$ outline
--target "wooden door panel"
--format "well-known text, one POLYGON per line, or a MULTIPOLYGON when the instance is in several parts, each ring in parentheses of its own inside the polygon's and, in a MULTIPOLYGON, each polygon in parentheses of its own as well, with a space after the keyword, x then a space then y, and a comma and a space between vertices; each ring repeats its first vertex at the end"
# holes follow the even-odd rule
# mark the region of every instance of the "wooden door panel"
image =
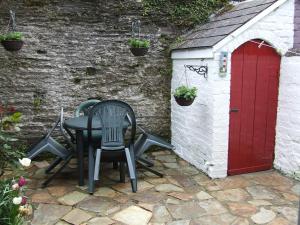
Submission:
POLYGON ((236 174, 271 169, 274 157, 275 135, 276 118, 277 114, 278 88, 280 61, 280 56, 271 48, 263 46, 259 49, 257 43, 247 42, 235 51, 232 55, 231 101, 230 102, 230 109, 238 108, 239 112, 236 113, 230 112, 229 141, 229 151, 228 174, 236 174))

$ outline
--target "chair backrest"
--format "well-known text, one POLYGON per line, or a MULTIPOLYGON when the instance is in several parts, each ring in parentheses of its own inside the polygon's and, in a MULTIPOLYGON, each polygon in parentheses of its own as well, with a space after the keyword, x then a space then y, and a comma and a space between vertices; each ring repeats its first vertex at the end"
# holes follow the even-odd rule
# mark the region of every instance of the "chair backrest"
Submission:
POLYGON ((82 112, 84 116, 87 116, 89 112, 90 109, 96 104, 100 102, 100 100, 95 99, 91 99, 86 101, 85 101, 80 104, 76 109, 74 113, 75 118, 76 117, 79 117, 81 114, 82 112))
POLYGON ((124 132, 124 125, 130 122, 131 128, 131 134, 129 144, 133 144, 136 130, 136 120, 134 112, 132 108, 126 103, 121 101, 115 100, 106 100, 108 101, 103 101, 95 105, 90 111, 88 121, 88 133, 89 143, 91 143, 92 126, 93 120, 100 120, 102 128, 101 148, 109 150, 117 150, 121 149, 125 147, 124 132), (128 121, 127 117, 131 118, 128 121))

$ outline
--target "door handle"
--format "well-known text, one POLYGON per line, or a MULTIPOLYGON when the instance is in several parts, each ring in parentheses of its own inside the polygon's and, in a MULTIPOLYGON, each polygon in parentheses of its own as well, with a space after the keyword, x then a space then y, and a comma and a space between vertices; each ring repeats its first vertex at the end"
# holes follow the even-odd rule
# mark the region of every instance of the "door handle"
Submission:
POLYGON ((235 108, 233 108, 229 110, 231 111, 229 112, 239 112, 239 109, 235 108))

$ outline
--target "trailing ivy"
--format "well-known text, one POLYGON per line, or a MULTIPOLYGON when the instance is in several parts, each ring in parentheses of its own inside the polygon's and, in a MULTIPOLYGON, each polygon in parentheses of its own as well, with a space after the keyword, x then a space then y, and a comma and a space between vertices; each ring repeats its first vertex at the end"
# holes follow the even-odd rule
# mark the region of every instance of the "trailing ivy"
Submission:
POLYGON ((216 12, 225 7, 226 8, 229 4, 229 0, 143 0, 144 11, 144 15, 155 14, 158 12, 166 14, 168 21, 177 26, 182 27, 192 27, 198 24, 204 23, 208 20, 209 16, 216 12))

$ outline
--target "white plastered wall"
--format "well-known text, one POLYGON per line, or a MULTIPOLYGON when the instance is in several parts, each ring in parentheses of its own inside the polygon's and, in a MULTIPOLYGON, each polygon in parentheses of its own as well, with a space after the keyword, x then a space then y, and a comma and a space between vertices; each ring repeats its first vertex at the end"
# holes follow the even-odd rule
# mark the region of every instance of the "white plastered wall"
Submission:
MULTIPOLYGON (((229 128, 230 81, 231 75, 231 53, 241 45, 246 42, 253 39, 262 39, 275 47, 279 54, 284 55, 293 45, 293 24, 294 0, 289 0, 258 22, 226 44, 221 48, 211 52, 207 49, 203 50, 180 51, 176 51, 172 54, 173 64, 172 91, 178 86, 178 80, 184 69, 184 64, 197 65, 200 58, 206 58, 204 62, 208 65, 208 78, 207 80, 191 72, 188 73, 192 85, 198 87, 198 96, 192 106, 188 107, 179 107, 172 97, 171 104, 172 110, 171 117, 172 143, 175 145, 177 154, 208 174, 211 178, 219 178, 227 176, 228 150, 229 128), (226 77, 219 77, 219 59, 221 51, 229 52, 228 72, 226 77)), ((276 145, 276 154, 287 150, 276 145)), ((283 109, 281 113, 285 113, 284 108, 279 100, 279 108, 283 109)), ((284 91, 280 81, 280 93, 284 91)), ((277 135, 283 131, 277 130, 277 135)), ((281 63, 285 63, 284 57, 281 63)))

